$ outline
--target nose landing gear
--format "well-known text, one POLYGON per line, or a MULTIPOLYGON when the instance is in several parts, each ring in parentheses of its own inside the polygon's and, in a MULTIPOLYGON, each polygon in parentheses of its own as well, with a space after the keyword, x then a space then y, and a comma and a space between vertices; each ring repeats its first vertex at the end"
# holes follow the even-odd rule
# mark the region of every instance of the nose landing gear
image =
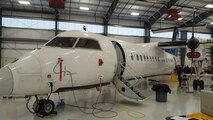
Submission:
POLYGON ((37 115, 43 117, 53 114, 58 114, 56 113, 58 112, 54 111, 55 107, 54 102, 52 100, 46 99, 42 99, 40 100, 36 100, 33 105, 33 109, 36 114, 37 115))

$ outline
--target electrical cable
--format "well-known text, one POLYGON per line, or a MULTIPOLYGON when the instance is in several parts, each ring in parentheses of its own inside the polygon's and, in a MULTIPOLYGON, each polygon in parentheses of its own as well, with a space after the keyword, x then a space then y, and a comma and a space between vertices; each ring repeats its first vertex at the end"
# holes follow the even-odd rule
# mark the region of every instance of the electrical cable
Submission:
POLYGON ((29 102, 31 98, 31 96, 28 97, 30 98, 28 98, 26 103, 26 107, 31 114, 35 114, 35 112, 31 111, 29 107, 29 102))
POLYGON ((139 119, 145 117, 145 116, 146 115, 141 112, 136 111, 129 108, 125 106, 120 103, 119 103, 115 106, 121 110, 126 111, 124 112, 128 112, 126 113, 131 117, 139 119))
MULTIPOLYGON (((110 102, 98 102, 101 94, 99 94, 97 98, 95 103, 93 104, 91 108, 88 108, 92 110, 92 112, 87 112, 81 109, 82 108, 86 108, 84 107, 79 106, 79 105, 76 98, 75 92, 73 89, 72 93, 73 93, 75 103, 78 109, 82 112, 86 114, 92 114, 94 117, 99 118, 112 118, 117 116, 118 114, 117 112, 113 111, 112 110, 112 109, 115 104, 110 102), (112 105, 110 109, 109 109, 97 108, 99 107, 95 106, 99 104, 110 104, 112 105), (103 112, 110 112, 114 114, 113 116, 99 116, 96 114, 101 113, 103 112)), ((71 72, 70 71, 66 71, 69 73, 71 80, 72 88, 74 85, 71 72)))
MULTIPOLYGON (((72 91, 72 92, 74 99, 76 105, 64 104, 68 106, 76 107, 83 113, 88 114, 92 114, 94 117, 99 118, 112 118, 117 116, 118 114, 117 112, 113 111, 112 110, 115 104, 116 94, 116 90, 115 88, 114 103, 110 102, 98 102, 99 100, 99 98, 101 94, 99 94, 97 98, 95 103, 91 105, 93 106, 89 107, 86 107, 80 106, 78 102, 77 103, 76 93, 75 95, 75 90, 72 91), (110 109, 105 109, 97 107, 97 105, 101 104, 99 105, 106 104, 111 104, 112 106, 111 105, 110 109), (99 116, 96 114, 101 113, 103 112, 110 112, 114 114, 113 116, 99 116), (82 108, 86 109, 90 109, 93 111, 91 112, 87 112, 83 110, 82 109, 82 108)), ((66 72, 70 77, 71 86, 74 87, 73 79, 72 77, 72 73, 68 70, 64 71, 62 70, 61 72, 66 75, 66 72)), ((59 60, 55 66, 54 65, 53 72, 56 74, 60 74, 60 72, 55 71, 56 68, 60 62, 59 60)), ((60 96, 59 97, 60 99, 60 96)))

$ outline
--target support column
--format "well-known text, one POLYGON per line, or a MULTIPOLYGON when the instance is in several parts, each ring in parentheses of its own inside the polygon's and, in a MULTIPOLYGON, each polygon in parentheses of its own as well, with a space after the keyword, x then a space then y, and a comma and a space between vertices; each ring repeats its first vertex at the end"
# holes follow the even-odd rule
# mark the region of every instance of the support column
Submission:
POLYGON ((174 28, 173 32, 172 41, 176 41, 178 38, 179 31, 178 28, 174 28))
MULTIPOLYGON (((177 41, 178 39, 179 30, 176 28, 174 28, 173 32, 172 41, 177 41)), ((176 56, 177 56, 178 50, 177 48, 172 48, 170 49, 165 49, 165 51, 176 56)))
POLYGON ((2 67, 2 8, 0 8, 0 67, 2 67))
MULTIPOLYGON (((213 47, 210 48, 211 54, 211 66, 213 66, 213 47)), ((213 27, 211 30, 211 38, 213 38, 213 27)), ((211 68, 211 73, 213 73, 213 68, 211 68)))
MULTIPOLYGON (((183 68, 185 61, 186 48, 181 48, 180 51, 180 59, 181 65, 183 68)), ((183 40, 185 40, 186 42, 187 38, 187 31, 181 31, 180 35, 180 39, 183 40)))
POLYGON ((59 30, 58 27, 59 15, 59 14, 58 10, 55 10, 55 35, 57 35, 59 30))
POLYGON ((144 43, 150 43, 150 32, 151 28, 150 25, 146 24, 145 25, 145 32, 144 30, 145 34, 144 39, 144 43))
POLYGON ((103 35, 108 36, 108 23, 104 18, 104 30, 103 33, 104 31, 103 35))

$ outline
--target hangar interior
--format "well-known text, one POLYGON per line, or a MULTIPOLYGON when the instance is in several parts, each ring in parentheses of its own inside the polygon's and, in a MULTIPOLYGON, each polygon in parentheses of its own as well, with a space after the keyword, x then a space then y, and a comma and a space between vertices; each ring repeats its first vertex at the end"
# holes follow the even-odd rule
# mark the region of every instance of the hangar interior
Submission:
MULTIPOLYGON (((52 7, 49 3, 55 0, 25 0, 21 2, 17 0, 1 0, 0 5, 0 55, 1 59, 0 63, 1 67, 12 62, 24 54, 41 47, 45 43, 59 33, 69 30, 83 30, 84 25, 87 31, 107 36, 129 42, 135 43, 165 42, 170 41, 187 40, 191 38, 192 34, 192 27, 185 27, 187 26, 206 24, 204 26, 194 27, 195 37, 202 39, 209 39, 213 38, 213 0, 57 0, 61 2, 62 6, 59 4, 54 7, 59 7, 56 9, 52 7), (151 29, 174 27, 184 27, 179 29, 177 39, 173 40, 173 29, 167 30, 163 32, 152 32, 151 29), (173 18, 170 13, 177 15, 173 18), (195 14, 193 19, 193 13, 195 14)), ((168 96, 168 101, 165 103, 161 103, 155 102, 155 93, 151 91, 151 87, 149 84, 146 93, 149 97, 149 99, 141 103, 126 100, 119 96, 117 98, 120 104, 115 106, 110 112, 104 112, 102 116, 111 116, 107 119, 114 119, 118 120, 123 119, 127 119, 162 120, 170 116, 189 114, 200 112, 200 97, 201 93, 197 91, 192 94, 190 93, 186 93, 186 90, 178 88, 178 85, 170 81, 170 77, 156 77, 152 79, 163 79, 163 83, 169 83, 172 90, 172 94, 168 96)), ((41 118, 29 113, 25 106, 26 99, 20 98, 13 98, 11 99, 4 99, 0 100, 0 105, 4 107, 0 107, 0 118, 5 119, 21 119, 36 120, 41 118)), ((102 119, 101 117, 97 117, 83 113, 75 107, 66 107, 64 108, 59 108, 58 116, 53 116, 43 119, 64 119, 68 120, 81 119, 102 119)), ((90 90, 76 92, 78 97, 78 101, 83 105, 94 103, 94 99, 99 95, 95 88, 90 90)), ((104 94, 100 99, 112 102, 115 95, 111 86, 106 86, 103 90, 104 94)), ((211 67, 213 64, 213 47, 206 47, 206 58, 210 60, 208 63, 211 67)), ((178 49, 179 64, 183 63, 185 54, 183 49, 178 49)), ((70 92, 66 92, 61 95, 67 97, 66 102, 75 103, 70 92)), ((205 84, 207 90, 212 83, 213 82, 209 80, 205 84)), ((56 99, 54 102, 58 99, 58 94, 52 96, 56 99)), ((144 89, 140 85, 139 88, 144 89)))

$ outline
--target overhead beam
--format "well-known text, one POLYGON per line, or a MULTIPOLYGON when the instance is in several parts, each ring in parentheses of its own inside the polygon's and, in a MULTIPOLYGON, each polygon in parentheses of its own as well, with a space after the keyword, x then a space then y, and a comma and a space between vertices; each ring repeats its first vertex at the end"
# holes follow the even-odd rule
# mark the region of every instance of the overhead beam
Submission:
POLYGON ((107 37, 108 33, 108 23, 110 19, 111 18, 114 11, 116 7, 119 0, 113 0, 113 1, 108 11, 104 17, 103 22, 104 20, 104 35, 106 35, 107 37))
POLYGON ((109 9, 104 18, 106 22, 107 20, 107 23, 110 19, 116 7, 119 0, 113 0, 113 1, 109 9))
POLYGON ((175 5, 175 3, 179 0, 171 0, 168 2, 156 12, 155 12, 153 16, 151 16, 146 22, 145 20, 145 24, 146 24, 150 26, 152 26, 164 13, 174 5, 175 5))
POLYGON ((202 13, 195 17, 193 21, 193 19, 188 21, 181 25, 181 27, 190 26, 198 24, 198 23, 207 18, 213 13, 213 8, 211 9, 209 9, 209 10, 202 13))
POLYGON ((25 9, 13 8, 7 8, 3 7, 2 10, 7 11, 21 12, 35 13, 40 13, 38 14, 42 13, 47 14, 51 14, 51 15, 55 12, 48 11, 34 10, 25 9))
POLYGON ((39 39, 25 38, 8 38, 0 37, 1 41, 4 42, 34 42, 41 43, 45 43, 50 40, 48 39, 39 39))

